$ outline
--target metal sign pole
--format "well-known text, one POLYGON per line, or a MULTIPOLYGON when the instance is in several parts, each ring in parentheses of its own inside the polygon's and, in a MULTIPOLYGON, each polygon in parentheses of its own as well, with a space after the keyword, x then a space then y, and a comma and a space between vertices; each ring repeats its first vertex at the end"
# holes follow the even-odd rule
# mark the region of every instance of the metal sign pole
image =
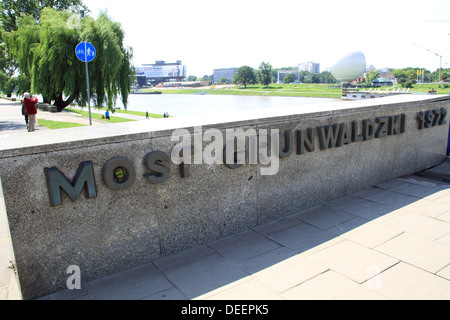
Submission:
POLYGON ((86 73, 87 91, 88 102, 89 112, 89 125, 92 126, 91 112, 90 99, 90 95, 89 78, 88 66, 87 57, 87 43, 85 42, 85 63, 86 73))
POLYGON ((83 42, 79 43, 75 49, 75 53, 78 59, 85 63, 86 74, 87 94, 88 103, 89 111, 89 125, 92 126, 91 108, 90 101, 90 93, 89 78, 88 63, 94 59, 96 55, 96 51, 94 46, 88 42, 84 41, 86 42, 83 42))

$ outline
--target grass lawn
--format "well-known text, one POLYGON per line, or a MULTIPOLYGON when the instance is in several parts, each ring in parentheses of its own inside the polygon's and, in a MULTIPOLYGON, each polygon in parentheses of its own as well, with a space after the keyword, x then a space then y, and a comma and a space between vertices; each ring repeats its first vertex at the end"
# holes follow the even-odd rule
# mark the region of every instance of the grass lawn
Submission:
MULTIPOLYGON (((147 113, 140 111, 136 111, 126 110, 116 109, 114 115, 111 111, 110 114, 110 118, 117 117, 117 114, 124 114, 135 115, 145 117, 147 113)), ((81 111, 77 109, 67 108, 65 108, 65 110, 78 113, 84 116, 89 116, 89 111, 81 111)), ((162 118, 165 117, 161 114, 159 114, 149 113, 149 117, 152 118, 162 118)), ((105 111, 106 113, 107 108, 97 108, 97 110, 103 111, 100 115, 100 120, 109 121, 101 118, 105 111)), ((115 121, 117 122, 134 121, 128 119, 120 118, 125 121, 115 121)), ((91 112, 92 116, 94 113, 91 112)))
MULTIPOLYGON (((94 113, 96 112, 91 112, 91 119, 94 119, 112 123, 120 123, 124 122, 137 121, 135 120, 118 117, 110 113, 110 120, 104 119, 101 117, 105 114, 94 113)), ((68 108, 63 109, 65 110, 79 114, 85 117, 89 117, 89 111, 77 110, 78 109, 68 108)))
MULTIPOLYGON (((448 84, 439 84, 431 83, 433 84, 414 84, 412 89, 411 87, 410 92, 419 93, 426 93, 432 89, 434 89, 435 90, 437 94, 449 94, 450 92, 450 87, 446 88, 444 87, 447 85, 448 87, 448 84)), ((394 87, 398 88, 402 87, 400 85, 395 85, 394 87)))
MULTIPOLYGON (((115 112, 116 114, 119 113, 134 115, 142 116, 145 117, 146 115, 146 113, 145 112, 137 111, 126 110, 116 109, 115 112)), ((149 113, 149 117, 152 118, 163 118, 163 116, 164 115, 160 114, 149 113)), ((106 108, 99 108, 100 110, 104 109, 106 112, 106 108)))
POLYGON ((85 126, 87 125, 77 123, 65 122, 54 121, 42 119, 38 119, 37 121, 40 126, 43 126, 48 128, 49 129, 58 129, 71 128, 76 127, 85 126))

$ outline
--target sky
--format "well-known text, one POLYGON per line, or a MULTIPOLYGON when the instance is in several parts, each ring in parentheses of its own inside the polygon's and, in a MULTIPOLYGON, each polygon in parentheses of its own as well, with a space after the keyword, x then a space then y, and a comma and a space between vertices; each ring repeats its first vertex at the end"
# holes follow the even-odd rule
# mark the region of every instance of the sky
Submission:
POLYGON ((214 69, 247 66, 258 68, 261 62, 269 62, 273 68, 290 67, 309 60, 320 64, 320 70, 324 71, 347 53, 358 50, 364 53, 367 65, 372 65, 377 68, 403 68, 410 67, 425 68, 433 72, 440 67, 440 56, 442 56, 442 68, 450 68, 450 0, 376 0, 372 1, 336 0, 316 0, 312 1, 290 0, 224 0, 220 1, 202 0, 171 0, 167 1, 141 0, 82 0, 96 19, 100 10, 105 10, 110 18, 120 23, 125 33, 125 46, 133 47, 134 65, 151 64, 158 60, 173 62, 180 60, 187 66, 187 75, 203 76, 213 74, 214 69))

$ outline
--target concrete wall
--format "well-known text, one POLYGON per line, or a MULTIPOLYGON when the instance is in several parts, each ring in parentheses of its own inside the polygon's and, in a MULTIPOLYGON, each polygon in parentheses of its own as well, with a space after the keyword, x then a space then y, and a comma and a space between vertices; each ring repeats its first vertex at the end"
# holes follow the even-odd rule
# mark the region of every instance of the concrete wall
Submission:
POLYGON ((16 272, 14 263, 15 259, 11 238, 6 210, 3 197, 2 187, 0 184, 0 264, 2 267, 0 270, 0 300, 21 300, 22 298, 18 276, 16 272))
MULTIPOLYGON (((196 118, 155 120, 123 124, 40 132, 35 135, 23 134, 3 138, 0 153, 0 173, 22 292, 26 300, 66 289, 67 269, 73 265, 79 266, 83 282, 149 262, 161 256, 175 253, 191 247, 203 244, 309 208, 338 197, 372 186, 377 183, 416 172, 437 165, 445 159, 447 145, 449 117, 445 113, 450 104, 441 97, 415 96, 406 97, 383 98, 367 102, 341 102, 328 106, 318 106, 301 114, 278 111, 279 116, 268 116, 263 112, 250 116, 243 113, 237 118, 228 120, 224 117, 217 121, 196 118), (152 152, 160 151, 170 157, 174 147, 182 144, 172 138, 176 128, 184 128, 193 134, 192 145, 207 132, 221 132, 225 138, 227 129, 252 129, 261 135, 264 129, 277 129, 283 134, 293 133, 292 154, 280 159, 277 174, 264 176, 261 171, 269 165, 247 164, 233 170, 222 164, 193 164, 186 168, 182 177, 181 166, 170 161, 161 163, 168 169, 168 180, 159 184, 150 183, 148 178, 162 167, 150 167, 146 157, 152 152), (118 157, 126 158, 125 167, 134 172, 131 186, 121 185, 115 191, 108 187, 109 161, 118 157), (72 200, 64 191, 60 192, 61 204, 57 204, 55 193, 50 192, 51 184, 66 179, 74 184, 91 172, 93 181, 83 185, 83 191, 72 200), (315 139, 313 150, 297 148, 298 130, 307 133, 309 127, 315 139), (336 145, 322 145, 319 136, 326 130, 336 130, 336 145), (380 137, 367 137, 366 141, 356 141, 370 122, 380 137), (419 129, 418 113, 432 114, 430 127, 419 129), (351 137, 352 121, 355 125, 356 137, 351 137), (387 126, 379 128, 385 120, 387 126)), ((206 140, 198 150, 211 147, 211 140, 206 140)), ((281 149, 287 149, 283 142, 281 149)))

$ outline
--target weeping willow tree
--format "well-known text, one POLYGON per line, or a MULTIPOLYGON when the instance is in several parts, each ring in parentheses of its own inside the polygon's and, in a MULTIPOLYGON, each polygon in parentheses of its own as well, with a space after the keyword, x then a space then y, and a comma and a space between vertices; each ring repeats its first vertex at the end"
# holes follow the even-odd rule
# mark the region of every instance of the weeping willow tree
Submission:
POLYGON ((8 71, 3 73, 7 77, 7 81, 6 85, 10 88, 3 87, 9 97, 13 90, 20 83, 24 84, 18 87, 18 93, 22 92, 30 88, 31 69, 29 68, 33 62, 33 57, 32 52, 34 47, 39 41, 39 27, 36 23, 34 18, 30 16, 25 16, 17 19, 21 29, 10 33, 3 33, 4 38, 8 39, 8 42, 2 44, 2 50, 9 53, 9 57, 3 52, 4 61, 8 64, 8 71), (19 76, 15 76, 15 75, 19 69, 19 76))
POLYGON ((85 64, 77 59, 75 49, 78 43, 85 41, 91 42, 97 50, 96 58, 89 65, 90 96, 95 97, 94 101, 97 106, 107 105, 111 109, 120 94, 125 109, 127 104, 131 81, 134 71, 131 64, 132 54, 131 48, 125 48, 123 44, 124 34, 120 24, 111 20, 103 11, 96 20, 90 17, 78 18, 77 23, 71 23, 74 14, 47 8, 42 11, 39 22, 28 17, 21 18, 17 31, 3 33, 8 52, 18 63, 20 70, 31 78, 31 92, 42 95, 45 102, 55 105, 58 111, 62 110, 73 102, 86 106, 87 100, 87 90, 85 70, 85 64))
MULTIPOLYGON (((131 49, 123 47, 124 33, 121 27, 120 23, 111 21, 108 17, 105 12, 101 12, 97 20, 87 17, 81 36, 81 41, 86 41, 92 43, 96 49, 97 53, 94 62, 91 66, 90 73, 90 83, 92 87, 97 106, 107 105, 111 109, 120 92, 122 99, 122 103, 126 108, 128 97, 130 90, 131 78, 134 73, 131 62, 132 57, 132 53, 131 49)), ((83 102, 87 98, 83 95, 83 102)))

